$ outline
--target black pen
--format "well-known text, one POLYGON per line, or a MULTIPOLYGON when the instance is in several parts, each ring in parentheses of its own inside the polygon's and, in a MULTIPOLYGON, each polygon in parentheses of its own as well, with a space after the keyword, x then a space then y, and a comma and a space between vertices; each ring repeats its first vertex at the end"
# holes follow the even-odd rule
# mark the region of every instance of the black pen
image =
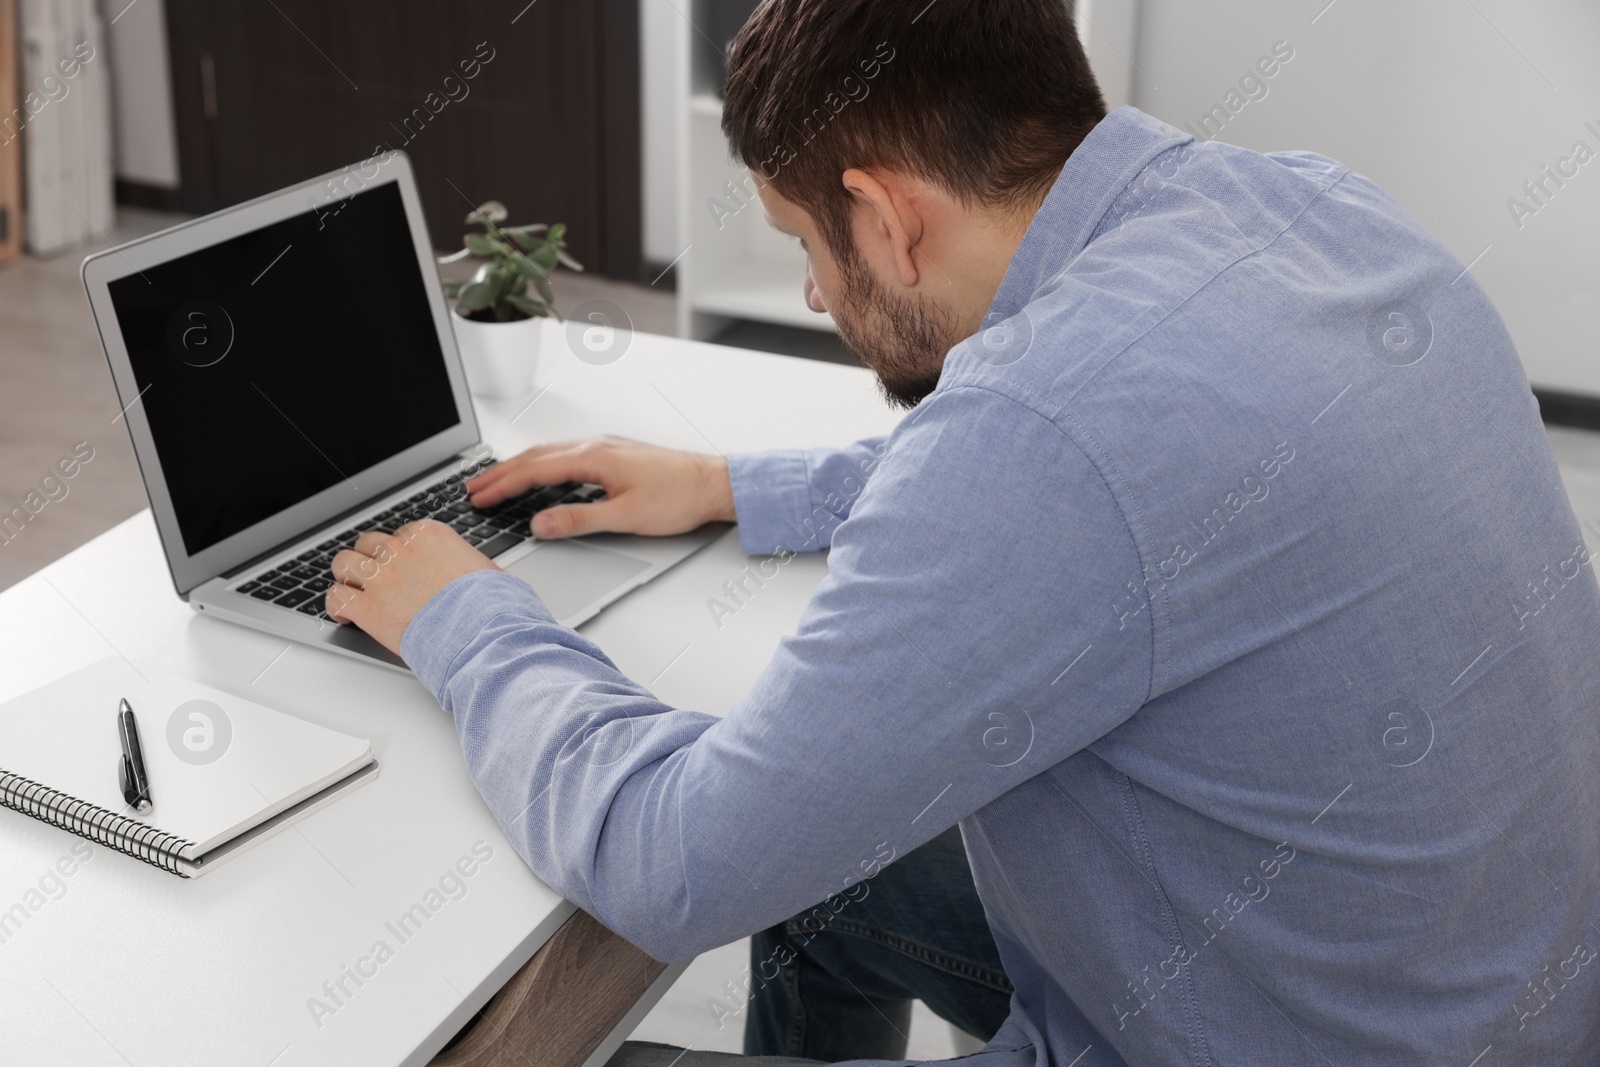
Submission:
POLYGON ((120 784, 126 803, 140 813, 148 812, 152 806, 148 777, 144 763, 136 723, 132 709, 124 697, 119 703, 118 726, 123 755, 119 769, 120 784))

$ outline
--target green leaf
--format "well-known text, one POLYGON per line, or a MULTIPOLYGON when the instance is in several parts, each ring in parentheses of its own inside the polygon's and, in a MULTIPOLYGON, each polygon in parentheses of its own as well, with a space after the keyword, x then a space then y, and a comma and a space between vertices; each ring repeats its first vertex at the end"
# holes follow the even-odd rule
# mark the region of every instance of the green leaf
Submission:
POLYGON ((465 221, 469 224, 475 222, 498 223, 504 221, 508 216, 508 212, 504 205, 498 201, 492 200, 482 204, 473 212, 468 215, 465 221))
POLYGON ((495 275, 495 297, 496 303, 510 294, 515 294, 523 292, 526 284, 524 280, 514 268, 508 268, 497 271, 495 275))
POLYGON ((485 282, 475 281, 468 284, 461 289, 458 298, 458 309, 464 312, 473 312, 489 306, 493 299, 493 290, 491 285, 485 282))
POLYGON ((554 302, 554 295, 548 280, 544 278, 536 278, 532 280, 534 285, 546 303, 553 306, 554 302))
POLYGON ((458 279, 448 279, 443 282, 443 288, 445 295, 449 298, 456 298, 466 283, 462 280, 458 279))
POLYGON ((517 272, 526 278, 547 277, 547 271, 525 256, 519 256, 512 261, 517 272))
POLYGON ((506 243, 484 234, 470 234, 465 237, 465 243, 468 250, 474 255, 482 257, 493 257, 509 254, 514 250, 506 243))
MULTIPOLYGON (((531 251, 543 247, 547 243, 546 239, 533 235, 532 234, 515 234, 512 243, 522 250, 531 251)), ((504 231, 509 236, 513 231, 504 231)))
POLYGON ((548 316, 548 308, 540 302, 526 296, 518 295, 511 295, 506 298, 506 303, 520 311, 529 318, 544 317, 548 316))
POLYGON ((453 279, 445 282, 446 293, 456 298, 459 310, 466 314, 488 309, 497 321, 507 321, 524 315, 561 317, 555 309, 550 275, 560 265, 576 272, 585 268, 565 250, 566 225, 537 223, 502 228, 498 226, 509 215, 503 203, 492 200, 482 204, 465 218, 468 224, 482 226, 486 232, 467 233, 463 238, 464 250, 442 258, 440 262, 454 262, 470 255, 484 260, 468 283, 453 279))

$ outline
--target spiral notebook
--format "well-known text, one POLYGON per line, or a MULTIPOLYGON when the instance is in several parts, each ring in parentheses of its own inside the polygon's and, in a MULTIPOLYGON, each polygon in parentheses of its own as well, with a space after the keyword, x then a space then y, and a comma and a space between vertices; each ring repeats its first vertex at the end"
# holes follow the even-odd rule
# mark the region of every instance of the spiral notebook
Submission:
POLYGON ((111 657, 0 705, 0 804, 184 877, 197 877, 377 774, 370 742, 289 716, 245 699, 111 657), (153 806, 141 815, 125 804, 117 775, 122 755, 115 714, 121 698, 127 698, 136 715, 153 806))

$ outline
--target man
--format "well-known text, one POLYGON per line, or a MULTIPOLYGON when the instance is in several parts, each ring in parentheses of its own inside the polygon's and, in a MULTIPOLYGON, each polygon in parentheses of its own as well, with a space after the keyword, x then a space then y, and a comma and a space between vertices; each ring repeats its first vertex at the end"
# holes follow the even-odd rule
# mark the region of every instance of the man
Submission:
MULTIPOLYGON (((1108 114, 1059 0, 767 0, 740 35, 729 68, 724 125, 776 228, 798 237, 810 257, 806 292, 909 413, 891 437, 843 450, 706 458, 613 441, 535 448, 472 483, 480 505, 566 478, 603 483, 610 499, 539 515, 542 538, 609 529, 664 534, 735 518, 749 553, 831 549, 828 578, 753 690, 724 720, 665 706, 546 612, 535 594, 435 523, 366 538, 336 560, 330 608, 401 652, 456 720, 470 770, 507 833, 539 877, 657 958, 676 961, 757 931, 747 1051, 821 1058, 904 1056, 904 1001, 915 996, 989 1041, 984 1064, 1591 1065, 1600 1046, 1600 657, 1600 591, 1509 336, 1470 273, 1375 184, 1323 157, 1203 144, 1131 108, 1108 114)), ((678 1051, 630 1045, 617 1062, 669 1064, 678 1051)))

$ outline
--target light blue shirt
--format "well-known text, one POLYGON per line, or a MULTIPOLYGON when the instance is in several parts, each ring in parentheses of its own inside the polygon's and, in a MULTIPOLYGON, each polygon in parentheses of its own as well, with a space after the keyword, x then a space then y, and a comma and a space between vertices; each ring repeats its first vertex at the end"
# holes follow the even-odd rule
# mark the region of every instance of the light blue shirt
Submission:
POLYGON ((527 585, 495 571, 459 578, 405 632, 403 654, 456 721, 472 776, 519 852, 543 880, 657 958, 680 961, 811 908, 957 822, 1016 997, 985 1061, 1009 1065, 1460 1065, 1592 1066, 1600 1047, 1600 590, 1510 337, 1465 267, 1372 182, 1321 156, 1201 143, 1129 107, 1104 119, 1071 158, 1017 250, 980 334, 950 352, 937 389, 887 438, 844 450, 732 456, 742 543, 752 555, 831 548, 828 577, 753 689, 724 719, 663 705, 583 637, 556 624, 527 585))

